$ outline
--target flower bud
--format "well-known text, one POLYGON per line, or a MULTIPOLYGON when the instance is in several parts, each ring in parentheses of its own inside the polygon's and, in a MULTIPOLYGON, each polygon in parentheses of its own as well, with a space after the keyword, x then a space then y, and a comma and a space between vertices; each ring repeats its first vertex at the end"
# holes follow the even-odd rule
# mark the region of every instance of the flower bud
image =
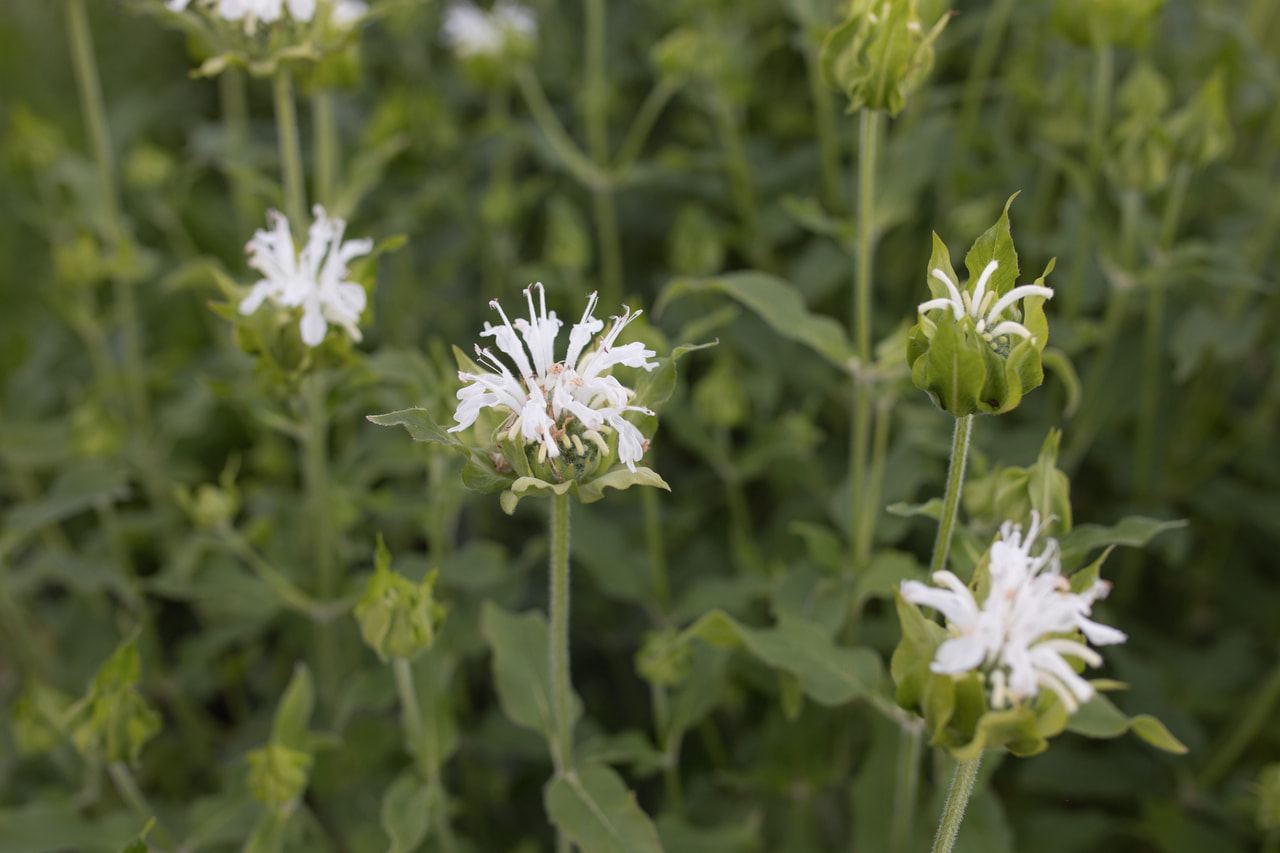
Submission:
POLYGON ((1108 167, 1109 174, 1122 186, 1153 192, 1165 186, 1168 182, 1173 152, 1172 140, 1165 122, 1165 114, 1171 99, 1170 86, 1160 73, 1147 63, 1139 63, 1121 84, 1117 98, 1117 105, 1121 118, 1113 134, 1113 155, 1108 167))
POLYGON ((123 761, 136 762, 142 748, 161 728, 161 716, 148 706, 136 688, 140 678, 140 660, 135 636, 122 643, 96 673, 85 696, 67 712, 73 742, 80 754, 86 758, 93 757, 108 764, 123 761))
POLYGON ((288 805, 298 799, 306 789, 313 757, 305 751, 294 749, 277 742, 270 742, 266 746, 248 753, 247 760, 249 765, 248 780, 249 790, 254 799, 266 806, 274 808, 288 805))
POLYGON ((933 44, 949 19, 949 14, 942 14, 927 32, 919 14, 917 0, 853 0, 848 18, 829 33, 821 52, 821 66, 828 82, 848 94, 850 112, 863 108, 888 111, 893 116, 902 110, 908 97, 921 83, 931 69, 934 61, 933 44))
POLYGON ((1026 467, 1011 466, 998 468, 983 476, 973 477, 966 483, 963 498, 968 515, 975 520, 994 526, 1005 520, 1024 525, 1030 525, 1033 511, 1043 520, 1041 528, 1047 536, 1064 536, 1072 527, 1069 477, 1056 465, 1061 437, 1061 430, 1051 430, 1043 443, 1038 459, 1033 465, 1026 467))
POLYGON ((692 653, 688 643, 681 641, 681 633, 673 628, 666 628, 659 631, 648 633, 636 655, 636 667, 642 678, 650 684, 672 687, 682 684, 688 677, 692 659, 692 653))
POLYGON ((1176 143, 1178 158, 1202 168, 1224 157, 1230 150, 1235 140, 1228 115, 1223 72, 1220 68, 1210 77, 1191 102, 1172 116, 1168 125, 1170 135, 1176 143))
POLYGON ((964 261, 971 277, 962 291, 945 246, 935 233, 928 284, 934 297, 919 306, 919 321, 908 333, 907 355, 914 385, 927 392, 938 406, 959 419, 979 412, 1003 413, 1016 407, 1025 393, 1043 382, 1041 355, 1048 340, 1048 328, 1042 303, 1054 293, 1042 283, 1054 266, 1053 260, 1033 285, 1015 286, 1019 266, 1009 227, 1008 212, 1011 197, 998 221, 975 242, 964 261))
POLYGON ((384 663, 397 657, 409 660, 430 649, 434 642, 437 630, 445 615, 444 608, 432 597, 436 572, 431 572, 418 584, 390 570, 390 554, 379 536, 374 570, 353 614, 359 623, 363 639, 384 663))

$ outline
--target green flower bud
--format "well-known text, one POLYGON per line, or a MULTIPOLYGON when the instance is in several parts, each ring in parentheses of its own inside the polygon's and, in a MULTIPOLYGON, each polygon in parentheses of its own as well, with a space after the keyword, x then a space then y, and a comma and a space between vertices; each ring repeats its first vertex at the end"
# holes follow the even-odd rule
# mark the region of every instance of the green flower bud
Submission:
POLYGON ((942 14, 927 32, 918 12, 919 0, 853 0, 848 18, 829 33, 821 52, 821 67, 829 83, 848 94, 850 112, 863 108, 885 110, 894 116, 906 106, 907 97, 923 82, 934 62, 933 44, 949 19, 949 14, 942 14))
POLYGON ((306 789, 313 758, 307 752, 291 748, 273 741, 262 748, 250 752, 247 759, 249 765, 248 780, 249 791, 255 800, 269 807, 283 807, 297 800, 306 789))
POLYGON ((1048 339, 1048 328, 1042 303, 1054 293, 1042 283, 1054 266, 1053 260, 1033 285, 1015 286, 1019 267, 1009 227, 1008 210, 1012 196, 997 223, 980 236, 965 258, 970 282, 962 291, 950 261, 948 250, 935 232, 928 284, 934 297, 919 306, 919 321, 908 333, 907 356, 915 386, 927 392, 938 406, 958 418, 981 412, 1003 413, 1016 407, 1024 394, 1043 382, 1041 356, 1048 339))
POLYGON ((692 652, 687 642, 681 641, 681 632, 673 628, 667 628, 647 634, 640 649, 636 655, 636 667, 642 678, 650 684, 672 687, 682 684, 688 677, 692 659, 692 652))
POLYGON ((140 674, 140 661, 135 636, 123 642, 97 672, 85 696, 66 712, 73 742, 82 756, 96 758, 108 764, 123 761, 136 762, 142 748, 161 728, 161 719, 158 713, 151 709, 137 690, 140 674))
POLYGON ((379 536, 375 560, 375 570, 355 608, 354 615, 359 623, 363 639, 384 663, 398 656, 410 660, 430 649, 434 642, 437 630, 445 615, 444 608, 434 600, 433 589, 436 573, 432 571, 418 584, 390 570, 390 554, 379 536))
POLYGON ((1091 0, 1087 3, 1080 0, 1056 0, 1051 24, 1063 36, 1080 45, 1087 46, 1116 45, 1135 49, 1143 47, 1150 40, 1154 19, 1164 5, 1164 0, 1091 0))
POLYGON ((1070 531, 1072 524, 1069 477, 1056 466, 1061 436, 1061 430, 1051 430, 1043 443, 1037 462, 1028 467, 1000 467, 984 476, 974 477, 966 483, 963 498, 967 512, 973 518, 993 527, 1007 520, 1024 526, 1030 524, 1033 510, 1043 522, 1040 529, 1049 536, 1061 536, 1070 531))
POLYGON ((1156 69, 1144 62, 1137 65, 1121 85, 1117 97, 1117 104, 1122 117, 1113 134, 1113 155, 1108 167, 1109 174, 1122 186, 1153 192, 1167 185, 1173 156, 1173 143, 1165 123, 1165 116, 1171 97, 1169 85, 1156 69))

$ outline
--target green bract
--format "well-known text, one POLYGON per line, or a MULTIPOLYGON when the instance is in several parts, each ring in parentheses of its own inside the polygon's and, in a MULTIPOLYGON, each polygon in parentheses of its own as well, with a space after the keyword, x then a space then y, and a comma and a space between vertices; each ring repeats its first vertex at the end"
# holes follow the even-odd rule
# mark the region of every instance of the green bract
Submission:
POLYGON ((949 19, 949 14, 942 14, 927 31, 921 19, 917 0, 854 0, 847 19, 830 32, 821 50, 821 68, 828 82, 847 94, 850 113, 859 109, 886 110, 893 116, 902 110, 909 95, 916 89, 931 70, 934 60, 933 44, 949 19))
MULTIPOLYGON (((1001 298, 1014 291, 1019 267, 1010 232, 1008 214, 1011 197, 998 221, 976 240, 965 259, 970 279, 961 295, 969 301, 980 283, 986 286, 978 300, 983 310, 966 310, 958 321, 950 308, 922 310, 918 322, 908 333, 907 357, 915 386, 927 392, 939 407, 958 418, 978 413, 1004 413, 1016 407, 1024 394, 1043 382, 1042 354, 1048 339, 1048 327, 1043 308, 1045 295, 1025 295, 1021 312, 1014 302, 995 314, 1001 298), (1007 323, 1020 327, 1028 335, 996 334, 1007 323), (986 305, 994 303, 991 315, 975 318, 974 313, 986 314, 986 305), (993 262, 997 265, 992 273, 988 269, 993 262)), ((949 288, 938 279, 943 275, 959 288, 946 246, 935 232, 927 282, 935 301, 949 298, 949 288)), ((1042 287, 1055 262, 1051 261, 1032 287, 1042 287)))
POLYGON ((386 662, 395 657, 411 659, 430 649, 434 642, 437 630, 445 615, 444 608, 432 597, 436 572, 431 572, 418 584, 390 570, 390 554, 379 536, 375 560, 375 571, 370 577, 365 592, 356 604, 354 615, 359 624, 364 641, 386 662))
POLYGON ((67 711, 67 725, 76 748, 86 759, 91 757, 109 764, 122 761, 136 762, 143 746, 161 730, 161 716, 148 706, 136 688, 140 679, 140 662, 136 635, 121 644, 95 675, 85 696, 67 711))
POLYGON ((255 799, 272 810, 288 808, 301 796, 307 787, 316 738, 308 731, 309 721, 315 702, 314 686, 308 669, 303 664, 299 664, 277 707, 268 744, 248 754, 248 788, 255 799))
POLYGON ((1030 521, 1033 509, 1043 521, 1043 530, 1047 535, 1062 537, 1072 529, 1069 477, 1056 466, 1062 432, 1050 429, 1035 463, 1027 467, 1011 466, 999 467, 983 476, 972 477, 965 485, 963 495, 964 505, 969 516, 995 526, 1006 520, 1026 526, 1030 521))

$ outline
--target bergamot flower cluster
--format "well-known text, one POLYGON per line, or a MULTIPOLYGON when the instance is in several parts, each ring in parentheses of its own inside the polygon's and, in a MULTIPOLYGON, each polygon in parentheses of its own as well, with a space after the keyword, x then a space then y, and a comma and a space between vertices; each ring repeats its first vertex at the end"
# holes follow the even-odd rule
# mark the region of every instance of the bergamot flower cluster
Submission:
POLYGON ((367 301, 366 290, 359 284, 348 280, 348 263, 353 259, 367 254, 373 249, 373 240, 365 239, 344 241, 346 222, 339 218, 331 218, 320 205, 313 207, 314 223, 310 226, 307 244, 299 253, 296 249, 288 218, 274 209, 268 213, 269 230, 257 230, 246 246, 250 266, 264 274, 239 305, 240 314, 254 314, 266 300, 286 309, 302 308, 300 327, 302 341, 309 347, 318 347, 325 339, 330 322, 339 326, 355 341, 361 341, 359 321, 367 301))
POLYGON ((488 12, 466 0, 450 5, 446 11, 442 28, 442 37, 447 46, 461 59, 478 56, 495 57, 503 54, 516 44, 531 42, 537 36, 537 20, 530 9, 508 0, 500 0, 488 12))
POLYGON ((927 280, 933 298, 918 304, 918 322, 908 333, 907 355, 914 385, 927 392, 938 406, 957 418, 980 413, 1002 413, 1016 407, 1024 394, 1043 382, 1041 355, 1048 341, 1048 325, 1042 307, 1054 294, 1043 282, 1054 267, 1053 260, 1033 284, 1017 286, 1018 262, 1009 227, 1008 202, 998 222, 977 239, 964 260, 970 275, 968 286, 961 286, 951 264, 947 248, 935 233, 927 280))
POLYGON ((1078 674, 1070 659, 1095 667, 1103 663, 1100 655, 1077 636, 1096 646, 1123 643, 1127 638, 1123 632, 1090 619, 1093 604, 1108 593, 1110 585, 1098 578, 1085 590, 1074 592, 1062 572, 1057 541, 1048 538, 1037 553, 1035 547, 1041 523, 1035 510, 1025 537, 1020 527, 1006 521, 990 550, 987 589, 981 601, 952 571, 934 572, 934 587, 912 580, 904 581, 900 590, 903 600, 935 609, 946 617, 950 637, 939 645, 929 668, 935 673, 960 677, 979 672, 988 689, 990 707, 998 710, 1035 698, 1043 687, 1053 693, 1070 714, 1094 697, 1094 687, 1078 674))
POLYGON ((466 384, 456 393, 459 401, 451 434, 471 427, 486 407, 504 416, 494 435, 500 445, 525 457, 517 460, 498 457, 498 467, 518 470, 533 465, 546 469, 558 481, 588 477, 616 450, 618 460, 634 473, 649 443, 627 416, 630 411, 652 416, 650 409, 630 404, 636 393, 609 373, 617 365, 651 371, 659 362, 648 360, 656 354, 639 342, 616 344, 623 329, 642 313, 625 307, 622 315, 613 317, 608 331, 596 338, 605 323, 594 316, 598 296, 591 294, 581 318, 571 329, 564 359, 555 360, 555 341, 562 324, 554 311, 547 312, 544 287, 538 282, 525 290, 530 319, 510 320, 496 299, 489 304, 503 319, 496 327, 486 322, 482 337, 493 338, 498 350, 510 361, 510 367, 489 348, 476 346, 479 371, 460 370, 459 377, 466 384))

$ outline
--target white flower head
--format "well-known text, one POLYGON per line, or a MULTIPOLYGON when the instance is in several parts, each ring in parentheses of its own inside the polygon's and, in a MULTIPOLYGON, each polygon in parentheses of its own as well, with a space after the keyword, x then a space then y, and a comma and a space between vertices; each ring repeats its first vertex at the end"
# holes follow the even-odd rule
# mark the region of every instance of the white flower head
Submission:
POLYGON ((490 11, 483 10, 467 0, 460 0, 447 7, 442 28, 442 39, 460 59, 475 56, 498 56, 506 51, 512 39, 534 39, 537 34, 537 21, 531 9, 509 0, 498 0, 490 11))
POLYGON ((1041 521, 1035 510, 1025 539, 1019 526, 1006 521, 989 554, 990 589, 980 605, 971 591, 950 571, 935 572, 932 587, 917 581, 904 581, 900 591, 906 601, 936 609, 945 616, 952 637, 941 644, 930 667, 935 673, 960 675, 979 669, 992 685, 991 706, 996 709, 1036 696, 1042 686, 1054 692, 1070 714, 1094 696, 1094 688, 1072 668, 1065 658, 1075 658, 1093 667, 1103 662, 1097 652, 1070 636, 1079 630, 1088 642, 1098 646, 1125 642, 1125 633, 1089 619, 1093 603, 1107 594, 1111 585, 1099 580, 1083 593, 1073 593, 1061 570, 1057 542, 1049 538, 1037 555, 1032 553, 1041 521))
MULTIPOLYGON (((235 22, 244 21, 245 30, 251 34, 258 23, 271 24, 281 19, 286 9, 293 20, 304 23, 310 22, 315 14, 317 0, 195 0, 197 6, 213 9, 215 15, 225 20, 235 22)), ((177 12, 185 11, 191 4, 193 0, 166 0, 166 6, 171 10, 177 12)))
POLYGON ((368 14, 369 8, 367 4, 361 0, 337 0, 332 3, 331 20, 334 25, 341 29, 349 29, 359 23, 368 14))
POLYGON ((615 365, 652 370, 659 363, 647 360, 656 354, 639 342, 615 345, 620 332, 641 313, 624 306, 624 314, 613 317, 609 330, 598 337, 605 324, 594 316, 598 296, 593 292, 580 321, 571 328, 565 358, 555 360, 555 340, 563 322, 546 309, 545 290, 540 282, 525 289, 530 318, 510 321, 496 299, 489 304, 501 317, 501 325, 486 324, 482 336, 491 338, 510 363, 503 362, 488 348, 475 347, 479 362, 485 369, 482 373, 458 372, 465 384, 459 391, 453 433, 471 426, 485 407, 507 414, 497 433, 497 438, 515 440, 522 446, 536 444, 539 464, 551 463, 553 470, 563 453, 579 459, 598 450, 600 458, 609 454, 608 436, 616 432, 618 457, 633 473, 648 445, 639 429, 625 417, 628 411, 651 415, 650 409, 630 404, 636 393, 608 374, 615 365), (538 293, 538 307, 534 302, 534 288, 538 293))
POLYGON ((318 346, 325 338, 329 322, 339 325, 356 341, 362 339, 358 324, 368 298, 363 287, 346 279, 348 261, 371 252, 374 242, 369 239, 343 241, 346 224, 342 219, 330 218, 322 206, 313 207, 314 223, 310 226, 308 243, 297 253, 288 218, 274 210, 268 212, 269 230, 258 230, 246 246, 250 266, 264 274, 239 306, 240 314, 253 314, 266 299, 286 308, 302 307, 301 338, 309 347, 318 346))
POLYGON ((1048 299, 1054 297, 1053 289, 1040 285, 1024 285, 1015 287, 998 299, 994 289, 987 291, 987 285, 1000 264, 993 259, 985 267, 972 291, 961 291, 959 286, 942 268, 934 268, 930 274, 945 285, 950 295, 929 300, 919 305, 918 310, 922 316, 933 310, 949 309, 957 323, 967 316, 973 319, 977 333, 995 347, 995 339, 1012 335, 1027 339, 1033 338, 1030 331, 1020 323, 1011 319, 1000 320, 1003 314, 1025 296, 1038 295, 1048 299))

